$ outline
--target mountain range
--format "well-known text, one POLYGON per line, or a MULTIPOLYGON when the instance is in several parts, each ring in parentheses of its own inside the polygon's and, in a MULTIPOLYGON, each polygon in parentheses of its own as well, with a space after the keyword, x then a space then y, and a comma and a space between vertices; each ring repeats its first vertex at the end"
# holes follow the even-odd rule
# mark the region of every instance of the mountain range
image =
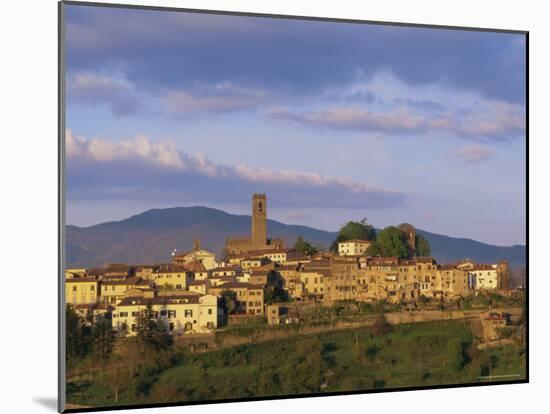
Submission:
MULTIPOLYGON (((110 263, 126 263, 139 264, 168 262, 174 249, 180 252, 191 249, 194 238, 200 238, 202 247, 219 254, 223 248, 226 238, 232 236, 249 236, 251 220, 249 215, 237 215, 211 208, 197 206, 160 209, 152 209, 119 221, 106 222, 88 227, 66 225, 66 267, 91 267, 100 266, 110 263)), ((513 267, 525 267, 526 249, 522 244, 507 247, 491 245, 465 238, 456 238, 429 232, 418 229, 417 233, 423 235, 430 244, 433 256, 441 263, 468 258, 484 263, 492 263, 502 259, 508 260, 513 267)), ((283 237, 290 247, 299 234, 315 246, 326 249, 336 237, 336 233, 299 225, 289 225, 273 220, 268 220, 268 233, 270 237, 283 237)))

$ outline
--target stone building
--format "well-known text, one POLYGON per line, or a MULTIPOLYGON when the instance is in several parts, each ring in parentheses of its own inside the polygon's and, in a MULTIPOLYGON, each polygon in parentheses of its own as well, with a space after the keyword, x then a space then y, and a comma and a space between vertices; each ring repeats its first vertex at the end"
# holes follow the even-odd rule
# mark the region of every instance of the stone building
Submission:
POLYGON ((258 250, 285 249, 285 244, 284 240, 279 238, 271 239, 267 239, 267 199, 265 194, 260 194, 254 193, 252 199, 251 233, 250 237, 232 237, 227 239, 225 248, 229 255, 236 255, 245 254, 251 251, 258 250))

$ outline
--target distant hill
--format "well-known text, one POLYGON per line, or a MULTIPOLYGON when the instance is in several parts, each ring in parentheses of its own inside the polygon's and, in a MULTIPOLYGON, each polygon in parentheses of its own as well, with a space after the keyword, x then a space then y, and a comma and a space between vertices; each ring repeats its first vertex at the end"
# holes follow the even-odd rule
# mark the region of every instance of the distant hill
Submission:
MULTIPOLYGON (((88 227, 79 227, 71 225, 66 226, 67 243, 66 247, 67 267, 85 267, 100 266, 110 262, 137 263, 154 263, 170 261, 170 252, 175 248, 180 252, 191 248, 193 239, 200 238, 203 247, 217 253, 221 252, 227 236, 247 236, 250 231, 250 216, 229 214, 220 210, 204 207, 177 207, 164 209, 153 209, 120 221, 108 222, 88 227)), ((525 246, 502 247, 485 244, 472 240, 445 236, 418 230, 430 243, 433 255, 442 263, 467 257, 482 262, 493 262, 500 259, 508 259, 513 266, 523 266, 525 262, 525 246)), ((273 220, 268 220, 268 233, 270 237, 281 237, 287 239, 287 245, 292 245, 299 234, 318 247, 328 248, 338 234, 305 226, 284 224, 273 220)))

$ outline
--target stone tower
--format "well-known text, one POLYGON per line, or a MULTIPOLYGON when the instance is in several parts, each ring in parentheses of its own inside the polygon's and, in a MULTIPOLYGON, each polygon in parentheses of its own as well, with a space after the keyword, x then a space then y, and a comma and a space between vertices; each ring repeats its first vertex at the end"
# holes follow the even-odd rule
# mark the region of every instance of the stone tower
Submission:
POLYGON ((254 248, 265 246, 267 242, 267 213, 266 194, 258 194, 254 193, 252 199, 252 214, 251 237, 251 243, 254 248))
POLYGON ((416 246, 416 229, 411 224, 407 223, 403 223, 398 226, 401 231, 405 236, 405 238, 409 252, 409 255, 412 256, 415 254, 416 246))

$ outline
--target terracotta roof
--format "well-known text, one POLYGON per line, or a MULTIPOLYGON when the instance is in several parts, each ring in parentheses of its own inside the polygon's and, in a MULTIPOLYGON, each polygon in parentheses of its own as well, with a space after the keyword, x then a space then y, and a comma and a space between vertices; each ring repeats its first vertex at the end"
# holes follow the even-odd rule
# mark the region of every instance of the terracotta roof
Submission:
POLYGON ((102 285, 138 285, 141 280, 141 278, 134 277, 130 277, 123 280, 103 281, 102 280, 102 285))
POLYGON ((475 264, 472 268, 468 269, 469 271, 492 270, 496 271, 497 269, 492 266, 493 265, 485 264, 475 264))
POLYGON ((227 266, 223 267, 219 267, 212 269, 212 272, 216 272, 231 271, 239 271, 243 270, 239 267, 235 266, 227 266))
POLYGON ((99 281, 95 278, 93 277, 74 277, 76 278, 68 279, 67 278, 66 283, 80 283, 78 282, 85 283, 95 282, 99 281))
POLYGON ((178 301, 182 302, 181 304, 193 304, 199 303, 199 295, 175 295, 173 296, 163 296, 150 298, 136 297, 128 297, 122 300, 117 306, 118 307, 127 306, 146 305, 150 304, 155 305, 180 304, 178 301))
POLYGON ((185 264, 185 268, 192 272, 202 272, 206 271, 206 269, 204 265, 200 262, 198 261, 195 261, 185 264))
POLYGON ((372 243, 372 241, 357 239, 351 239, 353 240, 348 240, 340 242, 337 244, 346 243, 368 243, 368 244, 372 243))
POLYGON ((223 290, 238 289, 251 289, 262 290, 262 288, 257 285, 249 283, 231 282, 227 283, 225 283, 221 285, 215 286, 214 286, 210 289, 219 289, 223 290))
POLYGON ((268 254, 279 254, 290 253, 294 249, 282 248, 267 248, 263 249, 246 250, 246 252, 239 254, 235 254, 229 256, 232 258, 237 258, 260 257, 264 256, 268 254))
POLYGON ((367 266, 397 266, 399 262, 397 257, 371 257, 367 258, 367 266))
POLYGON ((162 265, 158 265, 155 269, 153 273, 184 273, 188 270, 184 267, 171 264, 164 264, 162 265))
POLYGON ((196 280, 188 283, 188 286, 197 286, 204 285, 209 286, 211 285, 211 281, 207 280, 196 280))
POLYGON ((87 275, 91 276, 93 275, 97 276, 106 274, 105 273, 105 269, 103 268, 89 268, 91 269, 87 269, 87 275))

